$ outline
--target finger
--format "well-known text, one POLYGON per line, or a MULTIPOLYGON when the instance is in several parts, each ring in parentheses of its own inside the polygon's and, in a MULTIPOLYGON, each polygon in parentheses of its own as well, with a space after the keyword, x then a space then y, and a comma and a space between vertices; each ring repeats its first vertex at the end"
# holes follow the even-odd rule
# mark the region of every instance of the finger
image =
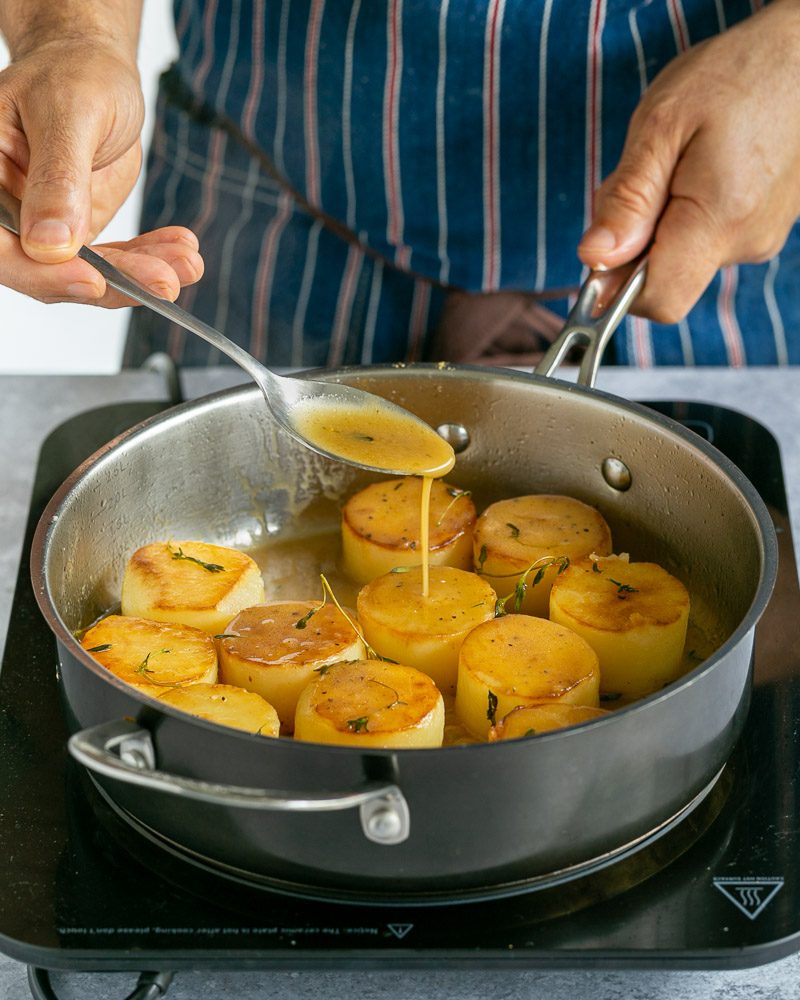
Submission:
POLYGON ((658 224, 654 243, 650 250, 645 287, 634 303, 633 313, 661 323, 672 324, 682 320, 711 282, 719 268, 729 263, 727 243, 719 227, 703 205, 689 198, 675 197, 670 200, 658 224))
MULTIPOLYGON (((97 270, 88 263, 77 257, 57 264, 41 264, 32 260, 23 252, 18 239, 0 229, 0 283, 43 302, 67 301, 98 305, 108 308, 117 308, 134 304, 130 299, 110 288, 97 270)), ((190 284, 202 275, 202 259, 190 247, 178 245, 162 246, 160 257, 155 246, 148 246, 146 252, 97 247, 98 252, 116 266, 158 296, 174 300, 183 284, 190 284)))
MULTIPOLYGON (((198 281, 204 273, 204 263, 200 254, 185 243, 146 244, 141 245, 133 241, 117 247, 107 244, 94 248, 111 263, 113 253, 120 253, 117 266, 128 274, 130 266, 137 266, 139 256, 151 257, 165 264, 174 271, 181 287, 198 281)), ((149 280, 158 281, 162 274, 161 270, 148 269, 145 276, 149 280)))
POLYGON ((677 122, 665 121, 665 112, 644 107, 633 119, 620 162, 617 167, 596 192, 592 222, 579 243, 578 254, 582 262, 592 268, 614 267, 627 262, 645 249, 652 237, 667 200, 672 174, 681 152, 682 142, 677 122))
POLYGON ((73 109, 55 103, 35 102, 24 112, 23 125, 31 149, 21 211, 21 240, 23 249, 30 258, 41 263, 63 262, 71 258, 86 240, 91 221, 91 171, 97 142, 91 132, 90 119, 78 115, 73 109))
MULTIPOLYGON (((107 247, 96 247, 97 252, 125 274, 144 287, 154 295, 173 302, 180 292, 183 283, 179 274, 167 261, 155 255, 134 250, 123 250, 107 247)), ((135 301, 109 287, 103 297, 101 304, 109 308, 136 305, 135 301)), ((192 271, 192 280, 196 280, 195 275, 192 271)))
POLYGON ((127 241, 106 242, 102 245, 122 249, 128 249, 134 247, 142 247, 153 244, 161 244, 182 243, 195 250, 199 250, 199 242, 197 236, 190 230, 181 226, 168 226, 140 234, 127 241))

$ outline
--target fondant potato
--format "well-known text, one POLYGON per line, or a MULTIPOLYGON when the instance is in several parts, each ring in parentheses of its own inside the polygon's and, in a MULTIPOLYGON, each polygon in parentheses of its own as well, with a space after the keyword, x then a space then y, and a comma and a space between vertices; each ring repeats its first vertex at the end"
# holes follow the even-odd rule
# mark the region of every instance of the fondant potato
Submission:
POLYGON ((263 602, 265 594, 262 575, 257 563, 247 554, 231 548, 195 541, 170 542, 153 542, 138 549, 129 560, 123 578, 121 600, 122 614, 194 626, 214 635, 222 632, 226 624, 243 608, 263 602))
POLYGON ((640 698, 657 690, 680 676, 690 605, 689 593, 683 583, 656 564, 610 557, 572 564, 554 583, 550 599, 550 618, 580 634, 597 653, 600 662, 601 690, 607 696, 629 700, 640 698))
POLYGON ((303 690, 298 701, 295 724, 295 739, 367 747, 391 747, 416 748, 441 746, 444 727, 444 706, 442 696, 429 676, 411 667, 374 660, 336 663, 325 670, 303 690))

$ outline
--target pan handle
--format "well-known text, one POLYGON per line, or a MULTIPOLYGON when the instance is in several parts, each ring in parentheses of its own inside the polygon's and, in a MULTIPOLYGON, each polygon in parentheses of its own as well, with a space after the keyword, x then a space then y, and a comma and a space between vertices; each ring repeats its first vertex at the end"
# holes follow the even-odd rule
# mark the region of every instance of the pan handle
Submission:
POLYGON ((572 347, 585 345, 578 376, 578 384, 590 387, 594 385, 603 352, 609 340, 644 285, 648 258, 646 252, 627 264, 603 271, 595 270, 591 272, 579 291, 576 301, 561 332, 534 369, 534 374, 548 376, 559 366, 572 347))
POLYGON ((407 803, 397 785, 378 782, 367 782, 359 788, 348 792, 296 793, 214 783, 163 772, 156 768, 155 753, 151 733, 130 720, 122 719, 83 730, 69 737, 68 747, 70 754, 92 772, 130 784, 173 795, 222 806, 262 810, 314 812, 359 808, 362 831, 368 840, 383 845, 400 844, 408 838, 410 830, 410 815, 407 803))

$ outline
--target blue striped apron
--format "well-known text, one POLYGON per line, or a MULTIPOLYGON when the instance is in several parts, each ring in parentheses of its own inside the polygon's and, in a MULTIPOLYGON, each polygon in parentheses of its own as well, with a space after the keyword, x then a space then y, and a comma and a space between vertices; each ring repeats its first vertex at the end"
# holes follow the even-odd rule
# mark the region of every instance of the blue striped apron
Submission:
MULTIPOLYGON (((546 294, 550 308, 564 316, 582 273, 575 246, 591 217, 593 192, 618 161, 630 115, 653 76, 678 53, 755 12, 754 0, 188 0, 174 0, 180 56, 162 86, 149 158, 142 228, 181 223, 197 232, 207 267, 204 279, 183 291, 180 302, 273 366, 335 365, 427 358, 449 288, 471 291, 522 290, 546 294), (191 99, 175 100, 176 89, 191 99)), ((767 263, 722 269, 685 321, 667 327, 630 316, 613 340, 612 360, 629 365, 747 365, 800 363, 800 303, 795 289, 800 257, 800 232, 796 226, 781 254, 767 263)), ((225 360, 203 343, 141 310, 135 312, 124 362, 137 365, 152 350, 166 350, 184 364, 216 364, 225 360)))

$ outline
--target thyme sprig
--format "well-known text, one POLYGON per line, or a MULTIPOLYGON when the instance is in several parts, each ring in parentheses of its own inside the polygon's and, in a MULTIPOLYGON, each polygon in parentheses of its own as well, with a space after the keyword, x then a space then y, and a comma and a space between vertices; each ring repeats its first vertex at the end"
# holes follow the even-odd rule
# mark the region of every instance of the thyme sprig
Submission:
POLYGON ((152 650, 146 654, 143 660, 135 669, 134 673, 141 675, 154 673, 155 671, 148 666, 149 662, 151 656, 156 655, 168 654, 172 651, 168 648, 164 648, 159 650, 152 650))
POLYGON ((183 560, 192 562, 200 566, 207 571, 211 573, 225 572, 225 567, 215 563, 205 562, 195 557, 185 554, 180 546, 176 551, 167 542, 167 548, 171 555, 172 559, 177 560, 183 560))
MULTIPOLYGON (((639 589, 626 584, 608 576, 608 581, 617 587, 617 598, 624 599, 629 593, 638 593, 639 589)), ((597 558, 593 557, 592 566, 593 573, 602 573, 603 571, 599 566, 597 558)))
POLYGON ((402 705, 407 705, 407 703, 401 700, 398 691, 387 684, 374 678, 370 678, 369 682, 379 686, 384 687, 394 695, 394 699, 391 702, 384 706, 382 710, 389 710, 402 705))
MULTIPOLYGON (((398 691, 387 684, 374 678, 369 678, 369 682, 379 686, 384 687, 391 692, 394 696, 393 700, 381 708, 379 711, 390 710, 403 705, 407 705, 407 703, 401 700, 398 691)), ((352 732, 367 732, 370 716, 366 715, 354 719, 346 720, 346 726, 352 732)))
MULTIPOLYGON (((531 563, 519 577, 513 590, 506 596, 497 600, 495 607, 495 617, 500 617, 507 614, 506 605, 513 598, 514 602, 513 607, 515 613, 519 613, 528 587, 535 587, 543 579, 546 572, 551 566, 557 566, 557 575, 563 573, 568 567, 570 563, 569 556, 546 556, 538 559, 531 563), (528 575, 536 570, 532 580, 528 583, 528 575)), ((517 574, 503 574, 500 578, 515 576, 517 574)))
POLYGON ((452 498, 442 512, 439 518, 435 523, 437 527, 441 526, 450 509, 457 500, 461 498, 470 497, 473 491, 468 490, 464 490, 453 487, 448 487, 447 492, 452 498))
POLYGON ((321 603, 310 611, 295 623, 294 627, 300 629, 305 628, 312 616, 322 610, 329 598, 354 631, 364 644, 366 651, 367 659, 375 659, 392 663, 396 662, 377 653, 367 641, 362 631, 340 604, 324 574, 320 574, 323 590, 323 597, 321 603))
POLYGON ((617 596, 623 600, 628 593, 636 593, 640 591, 638 589, 624 583, 618 581, 609 577, 609 581, 617 587, 617 596))

